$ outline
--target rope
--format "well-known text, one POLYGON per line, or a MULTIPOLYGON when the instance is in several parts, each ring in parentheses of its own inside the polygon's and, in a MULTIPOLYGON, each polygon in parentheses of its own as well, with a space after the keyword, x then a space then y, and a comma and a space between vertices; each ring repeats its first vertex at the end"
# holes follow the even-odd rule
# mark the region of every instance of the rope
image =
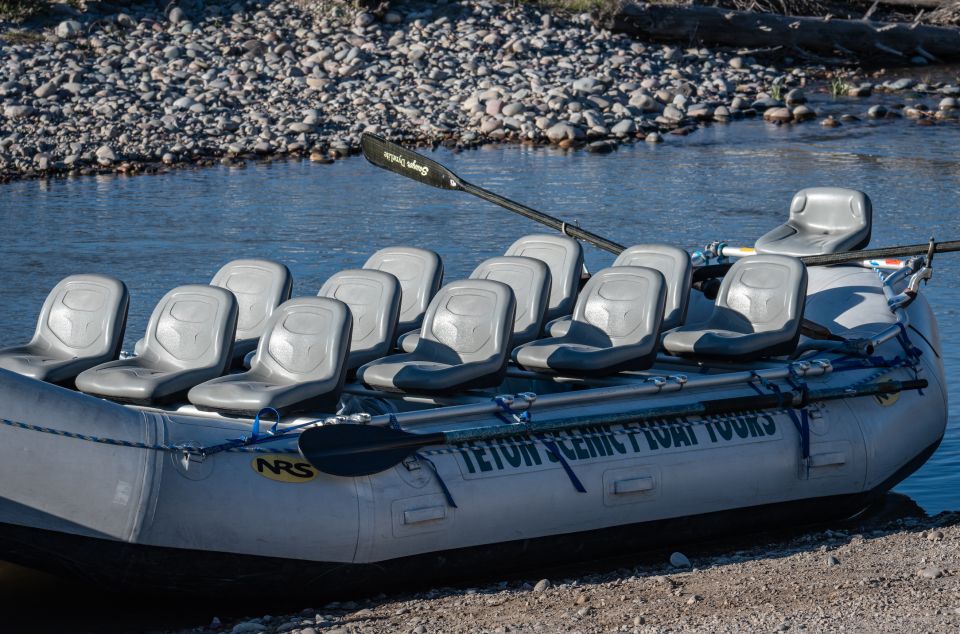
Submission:
MULTIPOLYGON (((194 456, 204 457, 222 452, 271 453, 271 449, 260 447, 253 447, 242 444, 249 440, 239 439, 207 447, 193 445, 189 443, 176 444, 146 443, 101 437, 11 420, 5 419, 0 419, 0 423, 7 426, 79 440, 101 444, 131 448, 166 452, 194 456)), ((268 440, 280 440, 285 438, 282 433, 268 440)))

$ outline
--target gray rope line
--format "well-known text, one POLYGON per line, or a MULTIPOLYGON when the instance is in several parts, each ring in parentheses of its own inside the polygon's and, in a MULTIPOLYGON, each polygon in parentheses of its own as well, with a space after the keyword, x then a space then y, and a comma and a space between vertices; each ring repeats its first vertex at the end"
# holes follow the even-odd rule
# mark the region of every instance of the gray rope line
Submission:
POLYGON ((131 448, 201 456, 206 456, 224 451, 229 452, 252 453, 274 453, 275 449, 262 447, 236 446, 228 446, 233 443, 225 443, 208 447, 198 447, 187 444, 169 444, 157 443, 153 444, 101 437, 73 432, 6 419, 0 419, 0 423, 10 427, 33 431, 79 440, 101 444, 131 448))

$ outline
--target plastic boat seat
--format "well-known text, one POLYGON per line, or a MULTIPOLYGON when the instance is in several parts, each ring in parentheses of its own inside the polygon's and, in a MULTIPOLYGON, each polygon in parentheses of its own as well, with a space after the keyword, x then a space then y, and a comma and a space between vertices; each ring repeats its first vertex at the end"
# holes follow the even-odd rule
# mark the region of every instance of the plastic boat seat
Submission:
POLYGON ((515 349, 512 356, 517 363, 527 369, 551 371, 576 375, 603 375, 625 370, 643 370, 652 366, 656 355, 667 292, 664 277, 659 271, 643 267, 622 266, 603 269, 591 277, 578 298, 568 332, 563 336, 534 341, 515 349))
POLYGON ((704 322, 684 326, 665 334, 663 341, 664 348, 672 354, 747 359, 790 354, 796 349, 806 299, 807 273, 805 266, 796 258, 779 255, 760 255, 741 258, 729 270, 722 281, 712 313, 704 322))
POLYGON ((64 279, 55 286, 44 301, 33 337, 27 344, 0 349, 0 367, 37 380, 60 384, 69 384, 80 372, 118 357, 123 340, 129 304, 129 293, 124 283, 112 277, 100 275, 73 275, 64 279))
POLYGON ((82 372, 76 379, 77 387, 84 392, 120 401, 144 404, 168 402, 179 397, 198 384, 221 375, 230 368, 238 314, 237 300, 232 292, 222 288, 205 285, 188 285, 174 288, 161 299, 150 318, 140 356, 109 362, 82 372))
POLYGON ((352 316, 352 336, 346 369, 352 370, 370 361, 386 356, 393 348, 401 304, 401 286, 394 275, 380 271, 363 269, 354 269, 339 272, 330 277, 321 288, 318 295, 339 300, 347 305, 352 316))
POLYGON ((583 268, 583 250, 581 244, 574 239, 564 235, 544 234, 532 234, 520 238, 507 249, 505 256, 522 256, 538 259, 546 263, 550 270, 551 278, 551 291, 545 318, 547 322, 571 313, 576 300, 583 268))
POLYGON ((872 228, 872 205, 868 196, 862 192, 850 189, 825 187, 827 188, 807 188, 797 193, 792 200, 789 219, 786 223, 762 236, 755 243, 756 253, 788 255, 798 257, 862 249, 869 244, 872 228))
MULTIPOLYGON (((488 279, 505 283, 513 290, 516 306, 516 311, 510 349, 539 337, 544 325, 544 318, 550 294, 551 281, 549 269, 545 263, 538 259, 516 256, 501 256, 485 260, 470 274, 470 279, 488 279)), ((414 331, 403 336, 400 340, 400 348, 406 352, 413 352, 419 340, 419 331, 414 331)))
MULTIPOLYGON (((675 246, 660 244, 641 244, 627 248, 617 257, 612 266, 641 266, 659 271, 665 277, 667 293, 664 315, 661 325, 661 332, 669 330, 682 325, 686 320, 691 288, 693 268, 689 255, 686 251, 675 246)), ((550 335, 555 337, 562 336, 569 331, 570 318, 561 318, 548 325, 550 335)))
POLYGON ((434 251, 412 247, 388 247, 375 252, 366 262, 362 268, 382 271, 394 275, 399 281, 402 291, 400 314, 396 331, 397 335, 402 335, 421 326, 426 309, 442 284, 443 266, 440 258, 434 251))
POLYGON ((288 300, 274 311, 261 338, 250 371, 214 378, 193 388, 188 393, 188 400, 201 409, 218 411, 223 413, 253 416, 267 406, 283 412, 301 411, 307 409, 334 411, 341 393, 346 373, 346 362, 354 322, 346 303, 326 297, 307 297, 288 300))
POLYGON ((290 298, 292 291, 293 280, 289 269, 283 264, 267 259, 238 259, 225 264, 214 276, 210 284, 229 290, 236 296, 238 304, 238 319, 233 356, 233 365, 239 365, 245 355, 257 347, 257 343, 264 331, 267 323, 275 308, 290 298))
POLYGON ((466 389, 499 385, 505 374, 515 312, 515 302, 512 290, 504 283, 491 280, 472 279, 453 282, 443 287, 431 302, 425 315, 422 331, 415 349, 412 353, 394 355, 362 366, 357 372, 358 378, 368 387, 391 392, 412 392, 428 394, 447 393, 466 389))

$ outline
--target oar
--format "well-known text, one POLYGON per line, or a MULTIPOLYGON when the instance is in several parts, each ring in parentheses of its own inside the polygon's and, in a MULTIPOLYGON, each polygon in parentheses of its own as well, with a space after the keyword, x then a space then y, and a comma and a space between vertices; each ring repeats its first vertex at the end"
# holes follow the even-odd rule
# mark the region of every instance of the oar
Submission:
POLYGON ((361 138, 361 146, 364 156, 373 164, 417 181, 440 189, 464 191, 561 232, 567 235, 584 241, 616 255, 624 250, 624 246, 551 216, 535 210, 465 181, 444 166, 420 154, 388 141, 379 136, 364 132, 361 138))
POLYGON ((371 425, 337 424, 307 428, 299 437, 299 449, 304 458, 320 471, 333 475, 349 477, 374 474, 391 468, 418 450, 433 445, 448 445, 561 431, 589 426, 638 423, 689 416, 717 415, 786 407, 800 407, 809 401, 824 401, 866 396, 888 394, 928 387, 927 379, 901 381, 888 381, 859 385, 810 390, 805 394, 800 390, 752 396, 717 399, 676 405, 647 408, 624 413, 573 417, 554 421, 517 423, 426 434, 414 434, 394 428, 371 425))
MULTIPOLYGON (((930 243, 887 247, 867 250, 851 251, 820 255, 803 256, 799 259, 808 266, 822 266, 853 262, 867 262, 923 254, 934 254, 960 251, 960 241, 947 241, 945 242, 934 242, 932 253, 930 249, 930 243)), ((757 254, 753 248, 733 247, 722 245, 717 254, 735 257, 742 257, 757 254)))

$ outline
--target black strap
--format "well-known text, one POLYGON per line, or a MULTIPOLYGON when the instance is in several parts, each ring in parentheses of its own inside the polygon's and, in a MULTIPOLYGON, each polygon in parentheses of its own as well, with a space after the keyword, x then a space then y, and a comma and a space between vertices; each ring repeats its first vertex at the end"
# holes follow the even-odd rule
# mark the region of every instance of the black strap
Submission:
MULTIPOLYGON (((554 440, 548 438, 542 434, 535 434, 534 437, 543 444, 546 449, 557 461, 563 468, 575 489, 582 494, 587 492, 584 486, 565 458, 554 440)), ((514 411, 506 401, 498 396, 493 399, 503 412, 495 412, 496 416, 502 421, 507 424, 517 424, 523 422, 529 422, 531 418, 530 410, 528 409, 521 413, 514 411), (509 418, 504 414, 510 414, 509 418)))

